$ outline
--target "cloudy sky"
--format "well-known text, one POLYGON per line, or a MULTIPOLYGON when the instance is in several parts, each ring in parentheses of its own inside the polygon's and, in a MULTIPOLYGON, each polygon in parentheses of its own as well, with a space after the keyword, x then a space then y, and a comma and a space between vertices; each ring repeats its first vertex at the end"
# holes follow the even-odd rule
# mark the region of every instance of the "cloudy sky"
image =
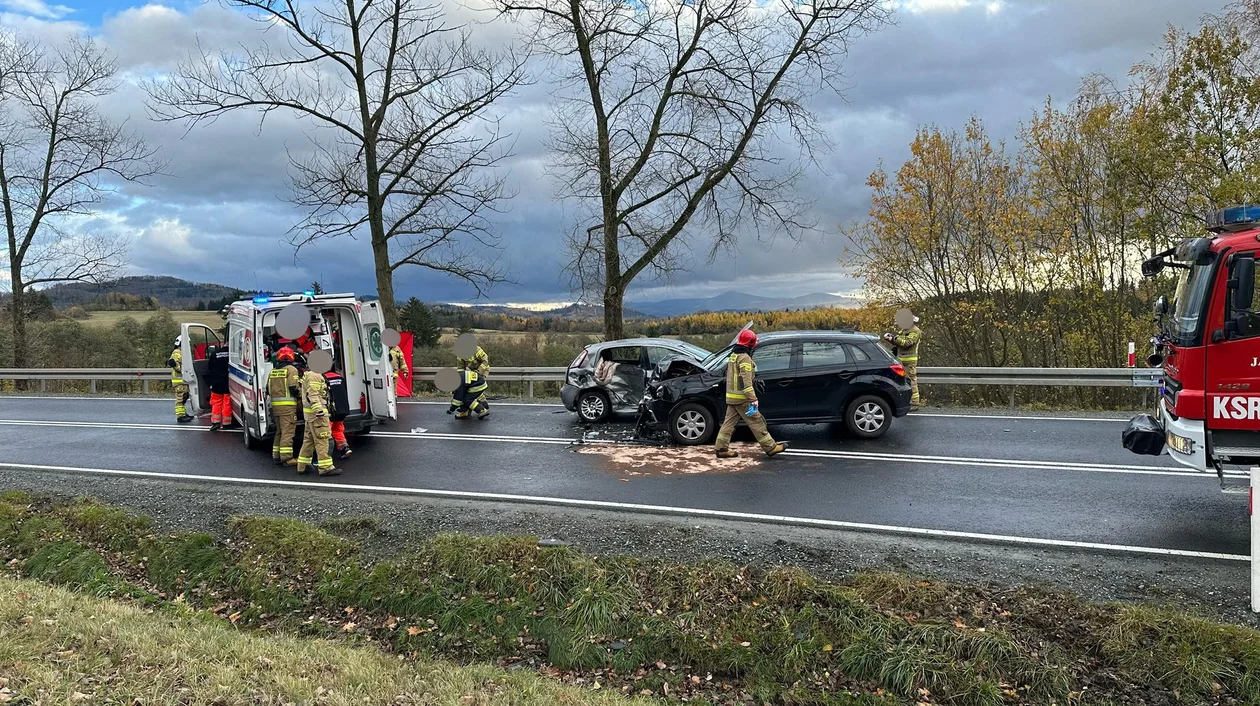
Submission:
MULTIPOLYGON (((835 227, 863 216, 870 196, 863 182, 881 160, 893 170, 904 160, 917 125, 961 126, 972 113, 982 117, 995 137, 1010 137, 1047 96, 1067 101, 1083 75, 1099 71, 1118 77, 1151 52, 1168 25, 1192 27, 1203 13, 1220 11, 1224 0, 892 0, 898 5, 896 24, 858 42, 846 63, 849 87, 844 96, 819 95, 816 106, 835 146, 805 185, 821 229, 796 246, 783 239, 772 245, 745 241, 736 255, 725 256, 672 283, 640 282, 630 296, 639 300, 713 295, 730 289, 775 296, 854 291, 860 284, 846 277, 839 262, 845 245, 835 227)), ((171 275, 251 289, 299 289, 318 278, 329 291, 375 292, 370 250, 362 239, 324 243, 296 258, 285 234, 300 216, 288 202, 286 148, 303 143, 306 124, 278 115, 259 130, 257 115, 240 113, 187 133, 183 126, 150 122, 144 108, 145 95, 133 82, 108 100, 107 110, 146 136, 170 163, 167 173, 146 187, 130 186, 84 227, 106 228, 133 239, 130 273, 171 275)), ((75 32, 91 33, 109 46, 127 78, 150 75, 175 65, 197 41, 209 47, 256 43, 258 26, 218 3, 132 4, 126 0, 0 0, 0 23, 21 35, 55 40, 75 32)), ((514 282, 494 287, 488 298, 501 302, 565 301, 572 297, 560 272, 565 260, 561 239, 571 221, 544 172, 547 157, 543 119, 548 113, 546 85, 529 87, 501 105, 504 126, 517 140, 508 178, 517 195, 496 222, 514 282)), ((412 269, 396 281, 397 294, 433 301, 470 301, 472 288, 412 269)))

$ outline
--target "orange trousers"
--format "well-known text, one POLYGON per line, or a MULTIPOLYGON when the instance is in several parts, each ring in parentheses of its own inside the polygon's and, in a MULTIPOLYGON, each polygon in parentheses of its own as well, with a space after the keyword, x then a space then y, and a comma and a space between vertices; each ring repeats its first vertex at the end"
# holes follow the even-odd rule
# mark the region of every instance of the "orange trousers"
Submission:
POLYGON ((334 421, 331 424, 331 432, 336 448, 341 449, 347 447, 348 443, 345 432, 344 422, 334 421))
POLYGON ((226 393, 222 394, 211 392, 211 423, 219 423, 225 426, 232 424, 232 407, 230 394, 226 393))

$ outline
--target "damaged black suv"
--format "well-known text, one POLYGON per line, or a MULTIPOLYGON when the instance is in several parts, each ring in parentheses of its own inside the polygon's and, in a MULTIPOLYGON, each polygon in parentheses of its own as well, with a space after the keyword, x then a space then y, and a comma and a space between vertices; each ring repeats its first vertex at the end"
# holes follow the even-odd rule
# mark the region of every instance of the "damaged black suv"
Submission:
MULTIPOLYGON (((875 336, 861 333, 825 331, 770 332, 760 336, 753 358, 757 367, 756 376, 760 410, 769 424, 822 423, 843 423, 851 434, 864 439, 878 438, 888 431, 893 418, 909 413, 911 390, 902 366, 875 336)), ((643 431, 667 431, 676 444, 692 446, 712 443, 725 413, 725 376, 731 346, 698 363, 680 356, 664 360, 651 372, 640 410, 640 426, 643 431)))

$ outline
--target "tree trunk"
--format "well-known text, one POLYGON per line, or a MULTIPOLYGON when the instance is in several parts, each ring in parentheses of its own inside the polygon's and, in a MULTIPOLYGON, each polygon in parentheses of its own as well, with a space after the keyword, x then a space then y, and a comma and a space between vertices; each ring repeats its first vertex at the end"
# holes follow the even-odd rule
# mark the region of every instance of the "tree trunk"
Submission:
POLYGON ((624 338, 624 323, 623 319, 624 301, 624 294, 618 285, 610 285, 605 287, 603 304, 604 310, 605 341, 611 341, 624 338))
POLYGON ((385 326, 399 330, 399 316, 395 299, 391 268, 388 250, 388 243, 383 236, 378 240, 374 232, 372 240, 372 248, 373 252, 377 285, 377 293, 384 319, 385 326))
MULTIPOLYGON (((28 343, 26 333, 26 327, 23 284, 21 284, 20 271, 15 266, 11 271, 13 287, 10 302, 10 311, 13 353, 12 367, 17 368, 28 367, 28 343)), ((25 384, 21 380, 19 384, 25 384)))

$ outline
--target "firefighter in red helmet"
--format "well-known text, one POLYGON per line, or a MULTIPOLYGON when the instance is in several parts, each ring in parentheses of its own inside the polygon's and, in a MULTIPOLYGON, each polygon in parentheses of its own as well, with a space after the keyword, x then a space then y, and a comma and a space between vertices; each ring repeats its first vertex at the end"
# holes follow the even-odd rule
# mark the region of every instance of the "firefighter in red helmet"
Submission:
POLYGON ((728 361, 726 377, 726 415, 715 441, 716 456, 720 458, 733 458, 738 456, 738 452, 730 450, 729 446, 734 430, 741 420, 749 427, 757 441, 768 456, 774 456, 786 450, 785 444, 776 442, 768 431, 764 417, 760 414, 755 386, 755 364, 751 356, 757 345, 757 335, 749 329, 744 329, 739 334, 728 361))
POLYGON ((300 373, 296 363, 296 355, 293 349, 285 345, 275 353, 275 362, 268 379, 268 392, 270 399, 270 407, 276 426, 273 443, 273 462, 278 464, 293 465, 297 464, 293 446, 297 423, 297 407, 300 394, 300 373))

